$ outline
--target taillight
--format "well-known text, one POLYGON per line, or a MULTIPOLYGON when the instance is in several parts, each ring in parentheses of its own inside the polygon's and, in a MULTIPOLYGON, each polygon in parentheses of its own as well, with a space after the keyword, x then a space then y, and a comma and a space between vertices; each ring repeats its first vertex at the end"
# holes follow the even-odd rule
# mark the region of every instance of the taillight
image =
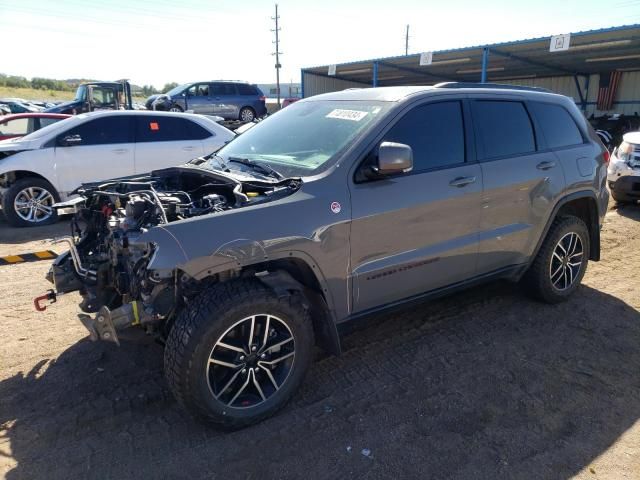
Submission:
POLYGON ((610 152, 607 150, 606 149, 603 153, 603 157, 605 165, 606 164, 608 164, 610 160, 610 152))
POLYGON ((260 98, 259 96, 259 100, 264 102, 265 100, 266 102, 266 98, 265 96, 261 96, 260 98))

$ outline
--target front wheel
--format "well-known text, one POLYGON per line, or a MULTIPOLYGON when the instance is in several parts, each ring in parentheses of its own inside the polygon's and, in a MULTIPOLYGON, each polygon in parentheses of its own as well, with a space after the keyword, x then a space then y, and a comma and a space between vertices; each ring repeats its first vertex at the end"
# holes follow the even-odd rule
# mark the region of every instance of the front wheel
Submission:
POLYGON ((34 177, 28 177, 15 181, 6 191, 2 198, 2 206, 5 217, 10 224, 17 227, 27 227, 45 225, 51 224, 57 221, 57 213, 53 206, 59 199, 57 192, 48 182, 43 179, 34 177))
POLYGON ((566 300, 578 287, 586 271, 590 250, 589 235, 588 228, 582 220, 573 216, 563 216, 556 219, 552 225, 535 259, 523 279, 523 283, 529 293, 538 299, 548 303, 556 303, 566 300))
POLYGON ((296 295, 279 297, 256 279, 232 281, 215 285, 207 289, 179 315, 168 337, 165 349, 165 371, 168 382, 177 400, 194 416, 227 428, 240 428, 263 420, 284 406, 300 384, 310 364, 314 342, 310 316, 300 297, 296 295))

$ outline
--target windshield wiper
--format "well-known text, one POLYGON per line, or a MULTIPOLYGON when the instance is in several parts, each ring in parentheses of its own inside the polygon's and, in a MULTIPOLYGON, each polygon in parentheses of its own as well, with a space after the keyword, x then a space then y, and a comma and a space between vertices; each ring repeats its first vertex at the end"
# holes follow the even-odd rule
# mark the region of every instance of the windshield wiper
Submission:
POLYGON ((188 161, 187 164, 196 165, 200 165, 207 162, 213 158, 215 158, 218 162, 223 170, 227 168, 223 158, 212 152, 211 154, 204 156, 194 158, 188 161))
POLYGON ((267 175, 275 178, 279 180, 280 179, 284 178, 282 174, 277 171, 267 164, 258 163, 246 158, 236 157, 228 157, 227 163, 233 162, 242 164, 248 166, 252 167, 254 170, 259 171, 267 175))

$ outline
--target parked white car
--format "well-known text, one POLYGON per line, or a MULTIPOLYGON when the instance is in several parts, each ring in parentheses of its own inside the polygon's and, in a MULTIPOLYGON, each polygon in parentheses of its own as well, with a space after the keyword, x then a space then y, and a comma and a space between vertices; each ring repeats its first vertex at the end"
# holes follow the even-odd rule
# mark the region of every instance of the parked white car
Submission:
POLYGON ((24 137, 0 142, 0 191, 3 212, 9 223, 16 226, 42 225, 54 222, 58 216, 52 204, 69 199, 72 191, 83 183, 139 174, 184 163, 191 159, 214 151, 232 139, 235 133, 204 116, 184 113, 137 111, 99 111, 68 118, 24 137))
POLYGON ((608 169, 608 182, 612 197, 618 204, 628 203, 632 203, 640 200, 640 131, 623 134, 623 143, 613 151, 608 169))

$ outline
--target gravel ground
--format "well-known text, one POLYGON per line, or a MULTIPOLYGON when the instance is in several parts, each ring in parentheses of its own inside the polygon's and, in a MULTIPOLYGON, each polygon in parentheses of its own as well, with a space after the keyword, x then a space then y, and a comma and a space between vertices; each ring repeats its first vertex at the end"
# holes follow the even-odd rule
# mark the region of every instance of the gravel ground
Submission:
MULTIPOLYGON (((531 301, 513 284, 495 283, 400 312, 370 318, 344 337, 344 354, 337 358, 319 354, 300 392, 276 417, 241 431, 226 434, 195 423, 179 409, 169 393, 162 374, 162 348, 144 337, 122 346, 90 342, 76 318, 78 297, 70 294, 43 313, 34 312, 31 299, 49 287, 44 277, 49 261, 0 267, 0 466, 0 475, 9 479, 60 478, 189 478, 194 479, 261 478, 451 478, 478 479, 521 478, 640 479, 640 230, 640 206, 609 210, 603 234, 603 261, 590 264, 584 284, 567 303, 553 307, 531 301)), ((66 232, 66 221, 53 226, 17 231, 0 222, 0 256, 50 248, 61 251, 50 239, 66 232)))

